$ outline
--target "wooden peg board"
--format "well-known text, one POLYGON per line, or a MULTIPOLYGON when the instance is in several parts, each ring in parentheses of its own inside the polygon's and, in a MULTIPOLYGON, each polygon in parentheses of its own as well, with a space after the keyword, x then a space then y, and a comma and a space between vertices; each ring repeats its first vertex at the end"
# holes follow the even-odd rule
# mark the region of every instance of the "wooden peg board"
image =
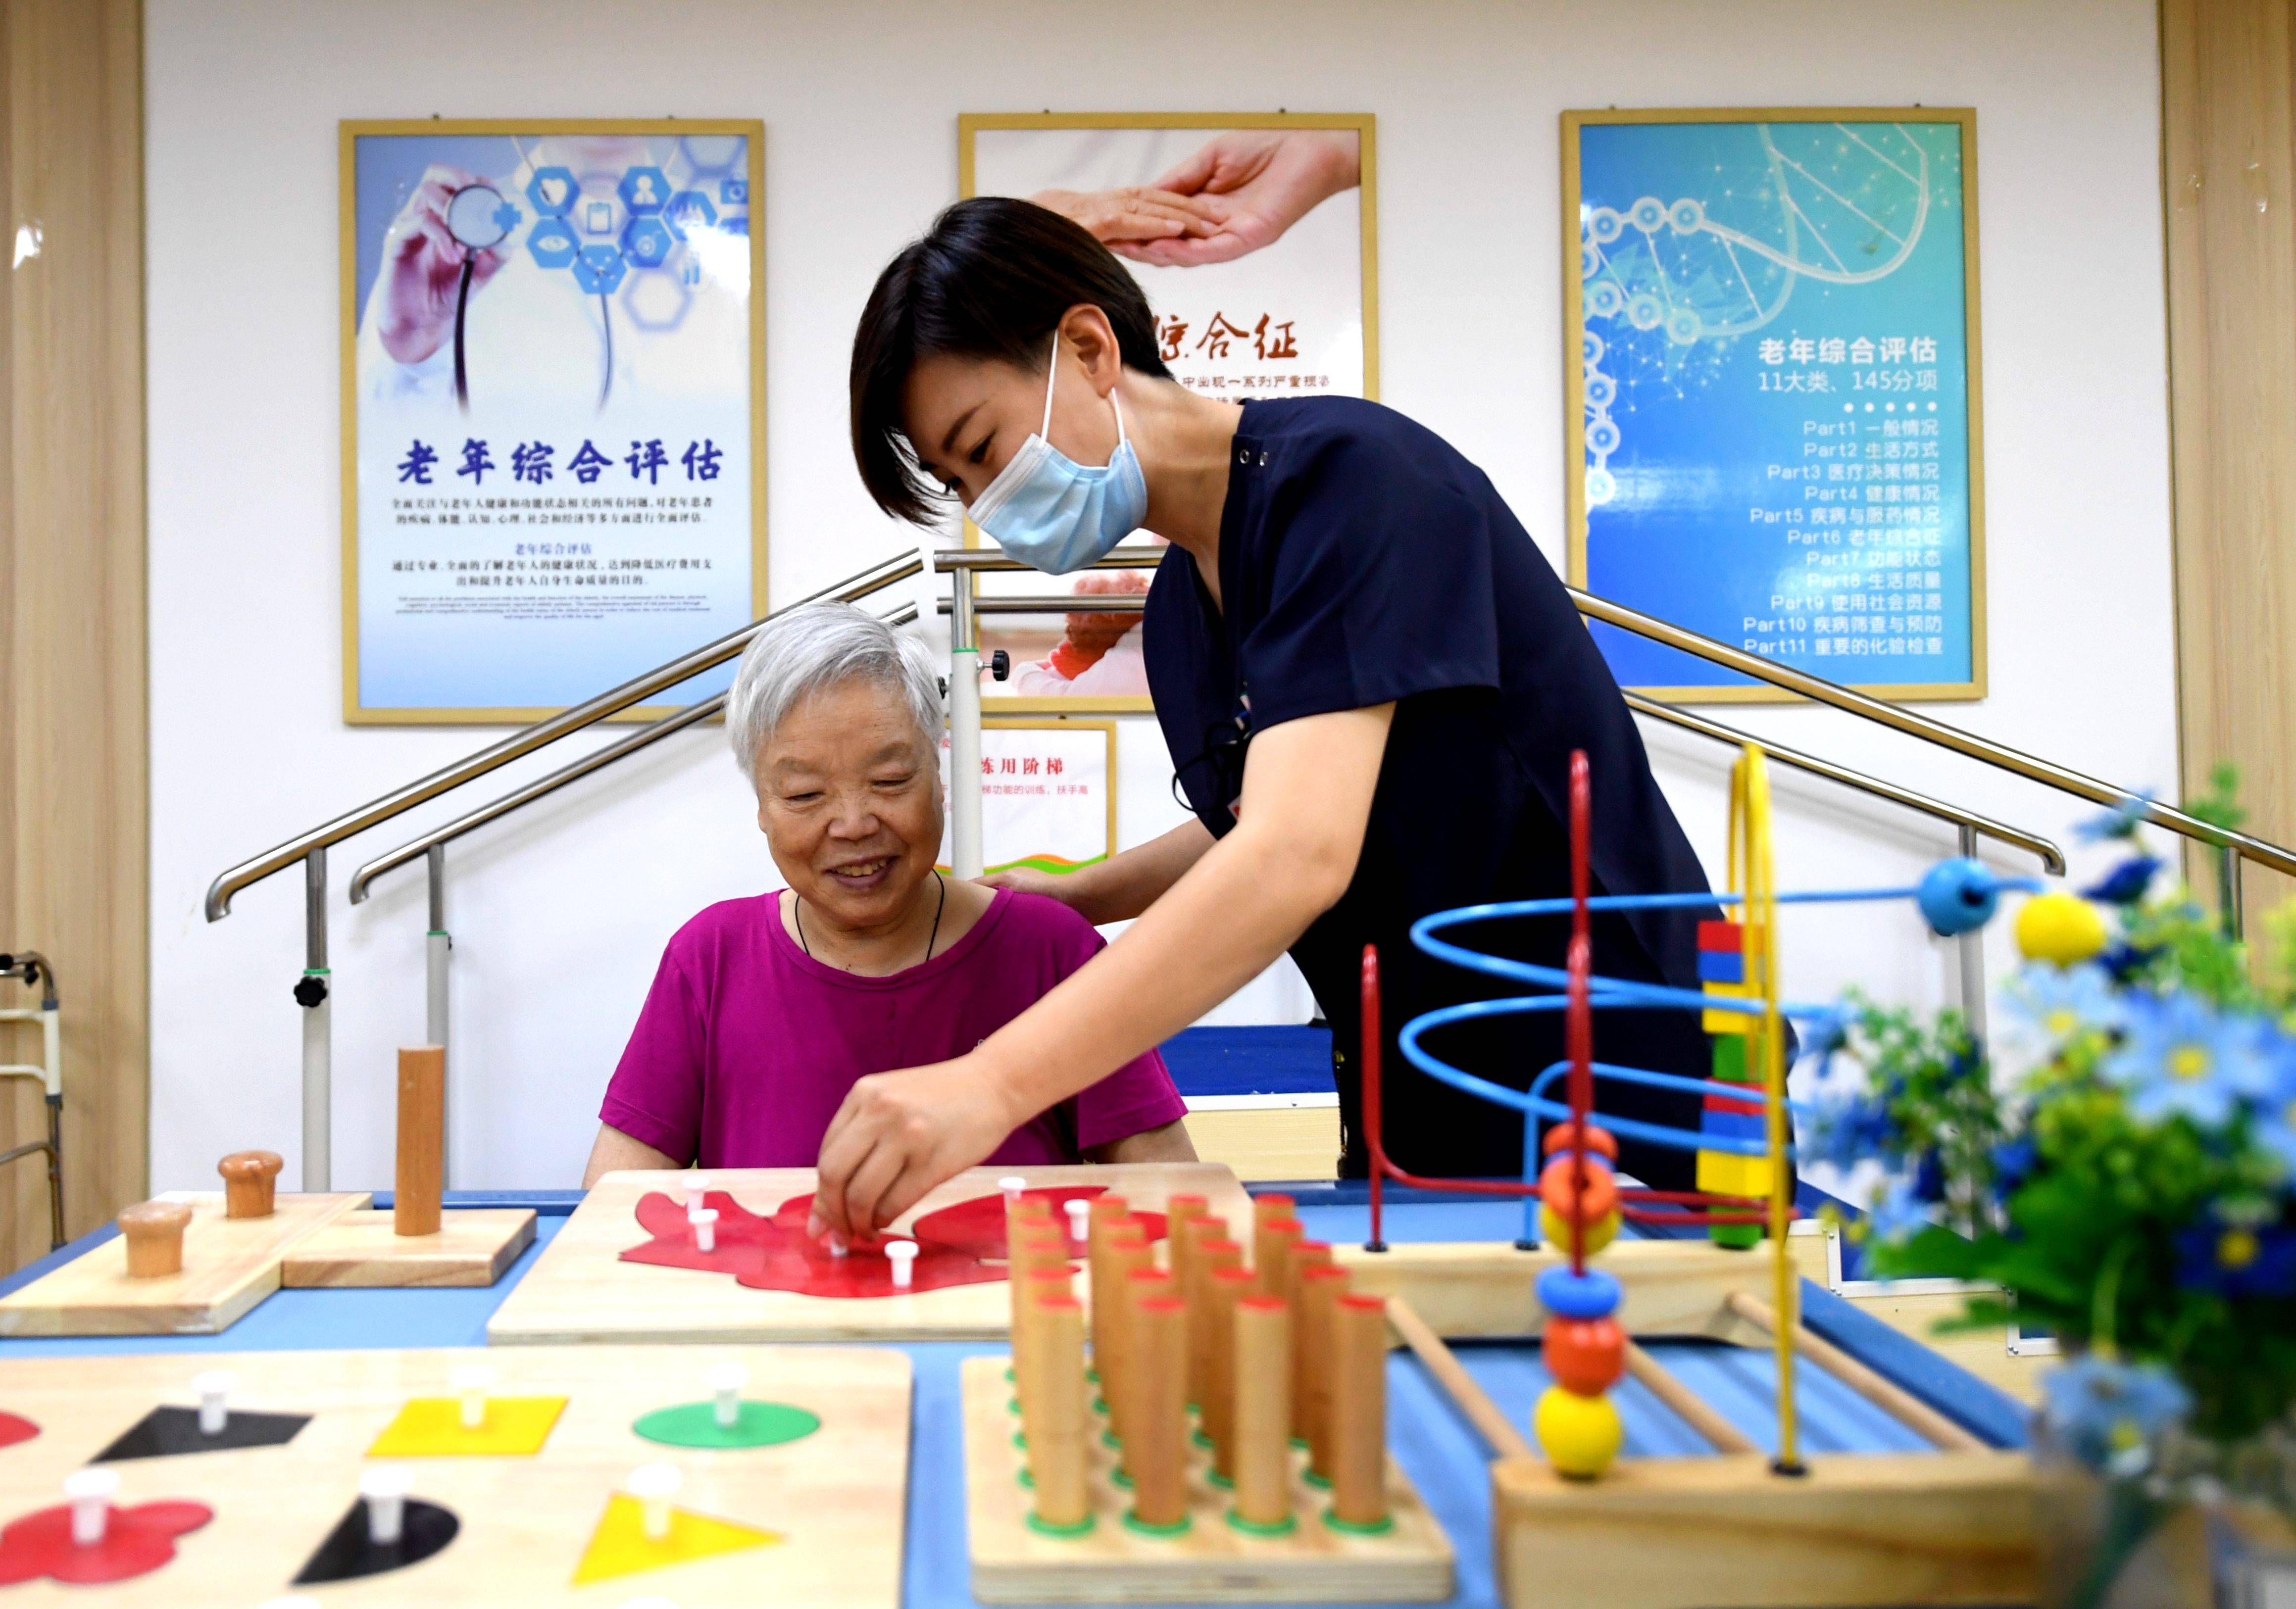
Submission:
POLYGON ((1026 1523, 1034 1499, 1020 1481, 1027 1458, 1013 1440, 1021 1425, 1005 1376, 1008 1357, 970 1358, 963 1365, 969 1531, 974 1596, 988 1604, 1439 1602, 1453 1591, 1454 1556, 1448 1540, 1390 1457, 1387 1466, 1387 1497, 1395 1528, 1379 1537, 1342 1534, 1322 1522, 1331 1499, 1302 1480, 1306 1454, 1295 1450, 1292 1495, 1296 1527, 1283 1538, 1248 1536, 1226 1523, 1232 1495, 1209 1484, 1210 1453, 1192 1446, 1189 1473, 1191 1528, 1175 1539, 1143 1535, 1123 1523, 1130 1496, 1111 1481, 1116 1457, 1095 1434, 1091 1481, 1094 1528, 1075 1539, 1045 1535, 1026 1523))
POLYGON ((307 1590, 334 1609, 619 1604, 657 1594, 686 1609, 898 1609, 901 1588, 911 1374, 900 1352, 854 1348, 657 1349, 603 1347, 85 1357, 16 1360, 0 1384, 0 1407, 39 1424, 42 1433, 0 1458, 0 1524, 60 1501, 62 1480, 157 1404, 193 1405, 193 1375, 219 1367, 240 1376, 232 1407, 314 1416, 286 1445, 111 1463, 122 1478, 118 1506, 186 1498, 214 1508, 212 1522, 177 1539, 176 1559, 147 1574, 97 1590, 37 1580, 7 1594, 25 1605, 102 1602, 129 1609, 230 1609, 307 1590), (450 1508, 462 1528, 444 1551, 400 1571, 302 1589, 290 1582, 355 1501, 367 1450, 409 1399, 451 1397, 450 1371, 478 1360, 496 1368, 496 1396, 563 1396, 567 1401, 537 1454, 394 1458, 412 1472, 414 1498, 450 1508), (780 1541, 573 1585, 573 1576, 615 1492, 640 1464, 676 1464, 685 1475, 676 1509, 780 1534, 780 1541), (748 1450, 693 1450, 654 1443, 632 1433, 639 1416, 672 1404, 709 1401, 704 1368, 720 1361, 741 1361, 751 1375, 744 1400, 782 1401, 819 1415, 821 1428, 797 1441, 748 1450))
MULTIPOLYGON (((489 1320, 488 1336, 492 1344, 646 1342, 880 1339, 992 1339, 1008 1333, 1011 1308, 1010 1287, 1001 1280, 882 1298, 838 1299, 743 1287, 721 1272, 620 1262, 620 1253, 650 1238, 634 1216, 640 1197, 657 1191, 677 1198, 688 1172, 610 1172, 598 1182, 489 1320)), ((1215 1164, 1157 1164, 972 1169, 931 1193, 892 1227, 898 1234, 921 1215, 973 1198, 996 1196, 997 1179, 1017 1174, 1033 1188, 1098 1184, 1143 1210, 1160 1211, 1173 1195, 1201 1194, 1235 1232, 1249 1236, 1251 1202, 1230 1170, 1215 1164)), ((742 1207, 760 1215, 816 1188, 814 1170, 707 1170, 711 1190, 729 1192, 742 1207)))
POLYGON ((466 1287, 492 1286, 535 1238, 537 1215, 532 1209, 449 1209, 441 1214, 441 1228, 430 1235, 401 1236, 396 1232, 393 1212, 369 1209, 351 1212, 306 1237, 289 1251, 283 1264, 283 1284, 288 1288, 466 1287))
POLYGON ((161 1198, 189 1203, 194 1214, 184 1235, 181 1272, 135 1279, 126 1274, 126 1241, 118 1236, 0 1300, 0 1335, 36 1336, 204 1335, 220 1333, 281 1286, 283 1255, 308 1236, 356 1210, 371 1205, 367 1193, 278 1194, 274 1213, 263 1218, 228 1220, 222 1192, 172 1192, 161 1198))

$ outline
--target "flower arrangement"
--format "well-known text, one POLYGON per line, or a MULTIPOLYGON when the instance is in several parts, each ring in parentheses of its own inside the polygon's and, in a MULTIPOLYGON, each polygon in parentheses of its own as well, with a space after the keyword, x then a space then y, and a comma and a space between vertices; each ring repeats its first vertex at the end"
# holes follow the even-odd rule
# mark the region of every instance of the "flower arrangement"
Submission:
MULTIPOLYGON (((1955 1277, 1997 1286, 2002 1294, 1972 1298, 1960 1325, 2018 1324, 2055 1335, 2071 1360, 2046 1376, 2041 1433, 2049 1443, 2150 1500, 2122 1504, 2137 1518, 2198 1489, 2226 1487, 2296 1513, 2296 903, 2266 919, 2268 964, 2261 966, 2182 889, 2160 890, 2161 863, 2142 849, 2136 805, 2086 825, 2084 836, 2127 844, 2127 858, 2083 894, 2046 893, 2026 903, 2014 927, 2026 964, 2006 990, 2002 1030, 1981 1046, 1956 1011, 1926 1022, 1851 995, 1809 1039, 1822 1063, 1800 1154, 1848 1166, 1875 1157, 1888 1177, 1858 1234, 1878 1274, 1955 1277)), ((2219 772, 2213 797, 2194 811, 2228 829, 2239 824, 2230 773, 2219 772)))

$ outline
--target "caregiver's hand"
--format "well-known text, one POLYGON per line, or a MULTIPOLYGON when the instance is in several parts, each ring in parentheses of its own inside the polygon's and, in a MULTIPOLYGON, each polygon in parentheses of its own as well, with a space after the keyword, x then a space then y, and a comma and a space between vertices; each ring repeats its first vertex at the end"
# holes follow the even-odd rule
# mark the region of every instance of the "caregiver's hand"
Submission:
POLYGON ((1104 243, 1136 242, 1216 233, 1226 213, 1218 201, 1148 187, 1124 187, 1095 192, 1046 190, 1029 199, 1076 222, 1104 243))
POLYGON ((1221 208, 1222 226, 1217 231, 1156 240, 1109 241, 1111 249, 1133 260, 1161 265, 1193 266, 1233 260, 1268 246, 1324 199, 1360 184, 1360 161, 1357 136, 1349 132, 1239 130, 1219 136, 1156 182, 1159 191, 1212 202, 1221 208))
POLYGON ((984 1160, 1034 1112, 1012 1110, 1005 1088, 971 1057, 926 1066, 865 1076, 854 1084, 831 1123, 819 1156, 819 1183, 808 1222, 808 1235, 832 1232, 849 1240, 870 1236, 913 1206, 935 1185, 984 1160))
MULTIPOLYGON (((422 363, 434 354, 451 331, 466 250, 447 230, 445 209, 455 192, 479 182, 478 176, 449 165, 431 165, 391 225, 383 240, 381 277, 370 305, 382 349, 398 363, 422 363)), ((473 295, 503 266, 504 255, 491 247, 472 255, 473 295)))

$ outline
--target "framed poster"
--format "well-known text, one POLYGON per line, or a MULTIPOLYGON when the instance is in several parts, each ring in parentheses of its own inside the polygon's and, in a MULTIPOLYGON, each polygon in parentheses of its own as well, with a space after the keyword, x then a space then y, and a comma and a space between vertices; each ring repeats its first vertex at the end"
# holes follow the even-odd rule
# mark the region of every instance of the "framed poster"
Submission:
MULTIPOLYGON (((340 126, 344 719, 352 723, 522 723, 546 716, 745 625, 766 611, 763 239, 752 226, 763 181, 761 121, 346 121, 340 126)), ((730 666, 671 690, 668 704, 623 711, 621 720, 648 719, 728 684, 730 666)))
MULTIPOLYGON (((1567 500, 1570 581, 1577 586, 1792 667, 1891 699, 1979 699, 1986 688, 1975 117, 1968 109, 1569 111, 1562 116, 1567 500)), ((1620 683, 1666 699, 1693 702, 1770 700, 1792 695, 1599 623, 1593 627, 1620 683)))
MULTIPOLYGON (((1116 849, 1116 733, 1113 721, 991 719, 984 721, 981 733, 983 870, 993 873, 1022 865, 1059 876, 1111 856, 1116 849)), ((939 859, 944 871, 954 864, 950 829, 946 828, 939 859)), ((950 750, 945 736, 940 749, 945 777, 950 750)))
MULTIPOLYGON (((968 114, 959 118, 960 195, 1026 196, 1078 220, 1122 257, 1146 292, 1162 342, 1160 355, 1184 386, 1225 401, 1330 395, 1378 396, 1375 221, 1375 120, 1370 114, 968 114), (1135 238, 1121 192, 1137 188, 1217 205, 1221 221, 1182 239, 1135 238)), ((1065 615, 985 617, 980 629, 984 660, 1000 647, 1012 656, 1012 679, 981 682, 984 707, 1013 711, 1142 712, 1152 708, 1139 645, 1139 615, 1085 609, 1065 615)), ((1090 572, 1067 578, 991 574, 981 577, 981 595, 1146 591, 1150 571, 1090 572)), ((967 522, 967 546, 985 539, 967 522)))

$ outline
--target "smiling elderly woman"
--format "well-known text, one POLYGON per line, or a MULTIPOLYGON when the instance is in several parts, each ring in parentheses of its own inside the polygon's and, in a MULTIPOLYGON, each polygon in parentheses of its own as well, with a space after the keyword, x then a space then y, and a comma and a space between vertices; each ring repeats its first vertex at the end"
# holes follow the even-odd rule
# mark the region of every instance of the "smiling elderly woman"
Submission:
MULTIPOLYGON (((755 788, 768 850, 788 887, 709 906, 675 934, 606 1094, 585 1185, 614 1168, 810 1166, 847 1091, 862 1076, 967 1053, 1099 952, 1103 942, 1082 917, 1052 898, 944 878, 935 868, 945 819, 937 757, 942 719, 939 675, 924 647, 851 605, 824 604, 795 609, 764 626, 746 651, 728 698, 727 726, 736 761, 755 788)), ((1193 1160, 1178 1095, 1154 1050, 1043 1113, 1017 1112, 992 1164, 1193 1160)))

